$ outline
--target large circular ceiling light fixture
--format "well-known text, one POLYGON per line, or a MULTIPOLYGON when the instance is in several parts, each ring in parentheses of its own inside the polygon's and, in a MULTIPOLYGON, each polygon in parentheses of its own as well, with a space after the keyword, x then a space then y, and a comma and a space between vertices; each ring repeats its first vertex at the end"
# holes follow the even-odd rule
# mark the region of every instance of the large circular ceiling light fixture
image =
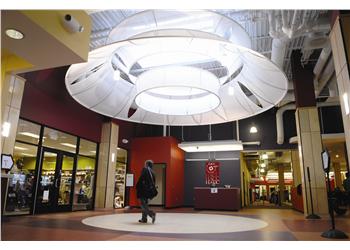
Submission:
POLYGON ((192 11, 148 10, 127 18, 111 31, 107 41, 107 45, 91 51, 87 62, 72 65, 66 73, 66 87, 74 99, 84 106, 99 113, 119 119, 151 124, 172 125, 193 125, 221 123, 245 118, 263 112, 277 104, 286 95, 288 82, 284 73, 267 58, 252 50, 250 38, 243 28, 231 19, 211 11, 192 11))

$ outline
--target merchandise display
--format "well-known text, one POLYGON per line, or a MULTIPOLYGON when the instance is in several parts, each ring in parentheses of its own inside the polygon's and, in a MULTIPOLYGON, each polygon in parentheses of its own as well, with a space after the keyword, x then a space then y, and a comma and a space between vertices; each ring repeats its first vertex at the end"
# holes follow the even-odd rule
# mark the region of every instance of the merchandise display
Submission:
POLYGON ((7 190, 7 198, 5 204, 5 208, 4 215, 11 214, 28 214, 32 205, 32 194, 34 175, 34 171, 28 170, 22 167, 21 171, 16 165, 9 174, 9 178, 7 190))
POLYGON ((73 204, 74 210, 85 210, 91 208, 92 204, 93 188, 94 178, 94 174, 95 174, 94 170, 88 170, 80 171, 82 170, 77 170, 76 175, 74 193, 74 200, 73 204))
POLYGON ((115 190, 114 207, 116 208, 120 208, 124 207, 125 186, 125 180, 126 168, 126 164, 124 163, 120 163, 118 162, 117 164, 115 178, 115 190))

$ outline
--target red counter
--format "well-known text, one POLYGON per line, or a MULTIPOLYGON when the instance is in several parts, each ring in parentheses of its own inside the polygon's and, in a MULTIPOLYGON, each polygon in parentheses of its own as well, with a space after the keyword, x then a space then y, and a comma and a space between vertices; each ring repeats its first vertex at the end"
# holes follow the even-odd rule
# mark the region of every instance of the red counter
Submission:
POLYGON ((217 193, 212 193, 211 188, 209 187, 194 187, 194 209, 201 209, 224 210, 233 210, 238 211, 240 208, 240 188, 229 188, 217 187, 217 193))

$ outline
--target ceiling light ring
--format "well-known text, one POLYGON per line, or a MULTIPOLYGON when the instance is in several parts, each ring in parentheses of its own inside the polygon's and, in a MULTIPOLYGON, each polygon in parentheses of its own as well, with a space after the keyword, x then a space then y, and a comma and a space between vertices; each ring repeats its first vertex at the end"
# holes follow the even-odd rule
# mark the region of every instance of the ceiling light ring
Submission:
MULTIPOLYGON (((73 96, 78 95, 94 87, 100 80, 101 82, 100 70, 97 72, 90 74, 88 78, 85 77, 86 75, 85 71, 78 76, 80 77, 68 77, 70 74, 71 67, 70 67, 67 72, 65 78, 65 80, 68 92, 73 96), (71 78, 76 79, 72 81, 71 82, 71 78), (76 83, 72 84, 72 83, 76 81, 77 81, 76 83), (81 78, 79 81, 76 80, 80 78, 81 78), (68 89, 68 84, 70 85, 68 89)), ((102 67, 108 67, 108 64, 104 63, 102 67)), ((107 75, 109 74, 104 74, 103 79, 104 79, 109 76, 107 75)))
MULTIPOLYGON (((181 51, 171 51, 166 53, 173 53, 175 54, 179 52, 191 54, 194 54, 208 57, 208 59, 212 59, 212 61, 220 61, 217 58, 210 56, 207 54, 195 52, 181 51)), ((146 58, 147 58, 151 57, 155 55, 159 55, 164 52, 154 52, 156 53, 149 54, 139 58, 134 62, 130 68, 130 69, 136 64, 140 61, 146 58)), ((205 70, 206 70, 211 73, 213 73, 209 71, 209 70, 198 67, 192 65, 187 67, 192 67, 199 68, 205 70)), ((164 66, 161 67, 170 66, 174 66, 172 65, 166 65, 164 66)), ((132 74, 130 72, 130 70, 128 74, 132 74)), ((143 69, 147 69, 149 68, 145 68, 143 69)), ((159 67, 161 66, 156 66, 159 67)))
MULTIPOLYGON (((147 18, 147 14, 150 15, 151 22, 155 21, 154 17, 155 13, 163 14, 169 12, 166 16, 170 16, 176 13, 183 16, 190 17, 194 16, 193 20, 185 23, 186 27, 185 29, 194 30, 204 32, 203 25, 199 25, 195 22, 200 22, 201 18, 205 17, 205 19, 211 18, 212 22, 216 19, 217 25, 215 25, 215 29, 207 33, 215 34, 220 37, 231 43, 239 44, 244 47, 251 48, 252 44, 248 33, 238 22, 220 13, 208 10, 191 10, 187 11, 165 10, 145 10, 130 16, 122 21, 109 32, 106 43, 110 44, 118 41, 125 40, 138 34, 144 33, 147 31, 172 28, 174 24, 168 26, 161 22, 154 22, 153 25, 148 26, 144 25, 144 29, 137 29, 135 24, 140 23, 141 19, 143 24, 147 18), (220 21, 222 23, 221 27, 225 32, 222 33, 218 32, 218 25, 220 21), (231 30, 231 35, 227 37, 227 30, 231 30), (127 26, 130 33, 125 32, 125 26, 127 26), (238 32, 240 36, 236 36, 238 32), (241 40, 237 40, 239 37, 241 40)), ((182 27, 183 24, 177 24, 176 28, 182 27)), ((213 29, 214 25, 210 25, 209 28, 213 29)))
MULTIPOLYGON (((180 116, 187 114, 185 115, 196 115, 208 112, 216 109, 221 103, 221 101, 218 95, 205 89, 201 90, 207 91, 205 96, 200 97, 202 98, 193 98, 189 99, 177 100, 169 98, 170 99, 160 98, 152 98, 155 100, 163 100, 163 104, 172 105, 168 102, 171 101, 180 101, 185 103, 189 105, 190 106, 189 104, 205 97, 210 98, 216 97, 217 102, 214 107, 210 107, 205 109, 203 108, 202 107, 201 111, 195 112, 190 112, 188 111, 184 114, 179 114, 160 112, 154 112, 154 110, 147 108, 146 109, 144 104, 141 104, 141 100, 140 100, 144 95, 148 95, 147 90, 141 92, 136 95, 135 100, 135 101, 139 108, 143 109, 149 112, 165 115, 180 116)), ((157 106, 162 108, 162 105, 157 106)))
POLYGON ((148 71, 140 75, 136 84, 137 93, 134 99, 138 107, 152 113, 157 113, 165 115, 193 115, 207 112, 217 108, 221 103, 220 97, 218 93, 220 86, 218 79, 212 74, 200 69, 184 66, 174 66, 172 67, 160 68, 148 71), (183 82, 182 80, 175 77, 178 71, 189 74, 193 74, 188 82, 183 82), (164 89, 164 94, 158 95, 149 95, 149 93, 156 89, 164 89), (178 109, 182 108, 182 110, 171 113, 167 111, 159 112, 159 107, 168 110, 174 110, 175 105, 178 109), (203 101, 201 107, 195 108, 196 103, 203 101), (180 94, 173 94, 173 90, 184 91, 180 94), (194 88, 196 93, 200 93, 195 95, 189 95, 186 93, 192 93, 194 88), (203 84, 203 73, 205 76, 205 84, 203 84), (203 102, 204 98, 206 98, 208 102, 203 102), (188 111, 190 110, 200 110, 198 111, 188 111), (187 94, 183 97, 184 92, 187 94), (158 101, 158 105, 154 106, 157 103, 158 101))
MULTIPOLYGON (((220 113, 221 111, 217 108, 212 111, 206 113, 201 115, 202 118, 201 123, 210 124, 214 124, 229 121, 234 118, 235 119, 241 119, 249 117, 265 111, 274 105, 268 105, 264 108, 260 110, 253 110, 245 112, 238 111, 239 115, 234 115, 230 112, 236 112, 235 108, 239 108, 239 101, 241 100, 238 95, 231 99, 232 104, 226 105, 229 100, 225 96, 221 96, 221 93, 217 93, 219 94, 221 103, 219 107, 224 109, 228 114, 228 120, 224 120, 218 117, 215 113, 216 111, 220 113), (222 100, 221 98, 226 98, 222 100)), ((122 103, 115 106, 119 108, 121 104, 125 105, 125 109, 121 110, 120 112, 122 115, 115 118, 138 122, 143 122, 151 124, 160 124, 157 122, 161 120, 161 118, 157 116, 153 115, 147 115, 147 113, 139 109, 131 118, 125 115, 127 109, 129 104, 132 105, 132 102, 126 102, 124 99, 122 103)), ((99 48, 98 51, 92 51, 91 56, 89 54, 89 59, 96 60, 100 60, 102 55, 109 55, 111 50, 114 50, 130 42, 131 41, 122 41, 117 44, 113 44, 99 48)), ((250 51, 251 50, 228 42, 221 41, 218 43, 221 48, 224 44, 225 51, 235 51, 235 53, 240 52, 250 51)), ((193 125, 193 121, 192 121, 184 116, 180 118, 174 117, 169 117, 173 115, 168 115, 169 120, 175 120, 176 125, 193 125)), ((270 81, 274 81, 275 78, 279 79, 279 81, 284 81, 280 74, 285 74, 277 69, 276 74, 270 74, 266 76, 261 77, 268 82, 270 81)), ((263 64, 269 64, 269 60, 259 54, 259 58, 265 60, 260 62, 263 64)), ((86 102, 84 99, 78 100, 79 98, 74 97, 78 102, 85 106, 86 106, 86 102)), ((193 40, 191 44, 195 44, 194 42, 199 40, 204 41, 205 39, 196 38, 194 39, 190 38, 193 40)), ((244 68, 250 62, 248 58, 243 64, 244 68)), ((135 97, 136 91, 130 91, 132 93, 129 98, 135 97)), ((139 45, 143 43, 141 39, 136 39, 140 42, 134 43, 139 45)), ((271 95, 279 96, 284 93, 274 93, 271 95)), ((207 44, 213 44, 217 42, 209 40, 207 44)), ((223 61, 229 62, 226 56, 223 61)), ((96 72, 95 75, 100 76, 100 72, 96 72)), ((97 109, 96 111, 102 113, 103 111, 97 109)), ((252 52, 253 56, 254 55, 259 53, 252 52)), ((252 62, 254 62, 254 58, 250 58, 252 62)), ((214 73, 211 71, 205 70, 209 73, 214 73)), ((108 116, 112 115, 106 111, 108 116)), ((246 105, 240 108, 244 109, 246 105)), ((107 110, 111 110, 112 108, 107 108, 107 110)), ((188 40, 189 36, 184 39, 188 40)), ((268 67, 267 70, 271 69, 271 67, 268 67)), ((167 46, 165 42, 163 46, 167 46)), ((135 90, 138 86, 134 86, 135 90)), ((236 77, 240 77, 240 73, 239 75, 236 77)), ((153 39, 149 38, 147 39, 153 39)), ((69 88, 69 86, 66 87, 69 88)))
MULTIPOLYGON (((113 88, 113 83, 110 78, 112 78, 114 77, 110 74, 96 75, 95 73, 95 77, 94 81, 91 81, 90 84, 86 84, 85 81, 84 81, 77 83, 76 88, 79 91, 74 92, 74 89, 68 89, 68 92, 74 97, 76 97, 83 94, 88 91, 90 91, 100 86, 106 82, 109 82, 110 88, 110 90, 113 88), (83 86, 83 88, 79 90, 79 89, 77 88, 81 86, 83 86), (110 81, 105 81, 105 80, 109 80, 110 81)), ((109 93, 111 91, 106 91, 109 93)))
MULTIPOLYGON (((229 64, 224 63, 221 58, 219 58, 217 54, 215 55, 212 51, 209 55, 207 49, 205 51, 206 53, 197 51, 199 50, 198 47, 196 51, 194 51, 189 49, 185 50, 182 46, 181 48, 171 49, 166 51, 155 48, 154 52, 142 55, 143 56, 138 56, 132 55, 136 58, 130 63, 127 63, 127 66, 126 66, 128 73, 125 73, 131 78, 137 78, 130 73, 131 68, 137 63, 147 58, 158 55, 165 54, 175 53, 180 51, 187 54, 200 55, 208 58, 218 62, 223 66, 226 67, 229 72, 234 72, 241 67, 243 63, 241 61, 237 61, 241 58, 236 57, 234 61, 229 64)), ((154 41, 160 43, 166 44, 168 40, 175 39, 180 40, 189 38, 185 36, 169 37, 162 36, 164 37, 157 37, 135 38, 137 39, 144 40, 150 42, 154 41)), ((195 37, 196 42, 201 44, 209 43, 216 43, 218 48, 223 44, 227 44, 227 41, 216 40, 205 38, 199 37, 195 37)), ((135 46, 139 46, 137 50, 141 50, 141 46, 146 46, 147 44, 138 45, 132 44, 124 45, 124 40, 119 48, 115 48, 112 54, 118 53, 118 50, 121 49, 125 50, 123 53, 128 50, 135 50, 135 46)), ((238 52, 230 52, 232 53, 231 58, 238 52)), ((245 48, 237 47, 237 51, 245 48)), ((142 51, 148 51, 145 47, 142 51)), ((210 45, 207 44, 207 48, 210 45)), ((159 65, 155 67, 160 67, 159 65)))

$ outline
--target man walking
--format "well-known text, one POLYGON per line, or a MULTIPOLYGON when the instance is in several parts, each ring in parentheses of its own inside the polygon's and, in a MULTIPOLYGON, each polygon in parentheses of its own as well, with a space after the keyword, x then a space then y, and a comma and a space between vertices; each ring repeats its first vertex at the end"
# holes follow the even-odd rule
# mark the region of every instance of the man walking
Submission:
POLYGON ((149 199, 153 198, 157 195, 157 191, 155 185, 155 175, 152 169, 153 167, 153 163, 150 159, 145 162, 144 168, 142 169, 141 176, 140 176, 136 185, 137 193, 137 198, 140 200, 141 204, 142 214, 142 218, 138 221, 141 223, 147 223, 147 216, 150 216, 152 219, 152 223, 154 223, 156 218, 156 213, 149 209, 148 203, 149 199))

